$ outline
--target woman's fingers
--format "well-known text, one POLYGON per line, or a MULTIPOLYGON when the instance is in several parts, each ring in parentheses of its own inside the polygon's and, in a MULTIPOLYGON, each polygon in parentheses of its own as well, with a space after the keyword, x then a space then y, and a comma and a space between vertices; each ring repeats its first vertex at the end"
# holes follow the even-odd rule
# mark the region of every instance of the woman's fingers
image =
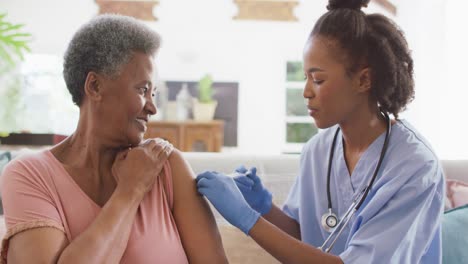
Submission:
POLYGON ((152 152, 154 156, 161 159, 165 158, 162 156, 166 156, 166 157, 170 156, 170 155, 174 149, 173 145, 169 142, 163 139, 159 138, 156 138, 152 139, 148 139, 140 145, 144 148, 146 148, 152 152))

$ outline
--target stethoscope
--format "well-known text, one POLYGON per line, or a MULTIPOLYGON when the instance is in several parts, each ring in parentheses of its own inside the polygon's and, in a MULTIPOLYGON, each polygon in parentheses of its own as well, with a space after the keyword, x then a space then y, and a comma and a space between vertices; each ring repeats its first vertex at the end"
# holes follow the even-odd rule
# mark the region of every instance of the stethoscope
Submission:
POLYGON ((336 141, 340 128, 338 127, 335 133, 330 152, 327 176, 327 190, 328 208, 328 212, 322 216, 321 221, 322 226, 326 231, 331 233, 319 249, 326 253, 330 252, 339 237, 355 213, 360 208, 367 196, 375 180, 385 155, 388 145, 389 137, 391 130, 391 120, 389 116, 386 112, 382 111, 383 114, 387 122, 387 126, 385 138, 378 162, 373 175, 368 185, 364 187, 362 191, 354 198, 351 205, 343 216, 341 222, 338 218, 337 215, 332 212, 332 205, 330 187, 330 178, 332 163, 336 141), (330 246, 326 246, 330 242, 330 246))

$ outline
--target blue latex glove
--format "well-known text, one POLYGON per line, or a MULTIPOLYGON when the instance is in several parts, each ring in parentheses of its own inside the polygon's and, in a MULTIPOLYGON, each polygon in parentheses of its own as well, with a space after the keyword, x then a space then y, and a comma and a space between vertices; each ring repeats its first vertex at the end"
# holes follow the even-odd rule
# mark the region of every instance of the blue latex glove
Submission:
POLYGON ((213 171, 207 171, 198 175, 196 179, 198 192, 204 195, 213 205, 224 218, 233 225, 242 230, 246 234, 248 234, 250 230, 260 217, 260 214, 251 208, 245 200, 236 185, 233 178, 213 171))
POLYGON ((251 207, 262 215, 266 214, 271 210, 272 204, 272 195, 263 185, 260 179, 256 174, 256 168, 252 167, 249 171, 244 166, 240 166, 235 170, 239 175, 234 177, 235 182, 245 199, 251 207))

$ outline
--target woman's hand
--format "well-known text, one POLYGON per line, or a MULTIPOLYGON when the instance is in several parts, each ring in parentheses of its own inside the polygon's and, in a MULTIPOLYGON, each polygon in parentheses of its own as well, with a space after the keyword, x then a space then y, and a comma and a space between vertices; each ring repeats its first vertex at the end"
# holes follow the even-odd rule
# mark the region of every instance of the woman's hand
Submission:
POLYGON ((138 194, 145 195, 153 186, 157 177, 159 176, 163 168, 163 166, 174 147, 168 142, 161 139, 148 139, 139 146, 119 152, 116 157, 112 168, 112 172, 116 180, 119 187, 126 188, 132 192, 136 191, 138 194))

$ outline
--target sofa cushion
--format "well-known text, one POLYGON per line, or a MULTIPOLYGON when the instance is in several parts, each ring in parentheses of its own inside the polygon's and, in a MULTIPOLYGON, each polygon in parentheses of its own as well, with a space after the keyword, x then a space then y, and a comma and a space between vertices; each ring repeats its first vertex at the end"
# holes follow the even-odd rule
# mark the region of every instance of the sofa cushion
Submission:
POLYGON ((5 152, 0 151, 0 174, 2 173, 3 169, 7 163, 11 160, 11 153, 8 151, 3 151, 5 152))
POLYGON ((442 160, 442 164, 445 175, 447 179, 451 179, 460 181, 464 182, 468 182, 468 160, 442 160))
POLYGON ((446 184, 446 196, 449 204, 447 205, 451 208, 449 209, 459 207, 463 205, 468 204, 468 183, 463 182, 456 180, 447 179, 446 184))
MULTIPOLYGON (((12 159, 11 154, 10 152, 6 151, 4 152, 0 152, 0 177, 1 177, 3 170, 3 169, 10 160, 12 159)), ((0 197, 0 215, 3 215, 3 208, 1 200, 1 195, 0 197)))
POLYGON ((465 263, 468 258, 468 238, 465 231, 468 225, 468 204, 451 210, 444 213, 442 220, 442 233, 443 263, 465 263))

